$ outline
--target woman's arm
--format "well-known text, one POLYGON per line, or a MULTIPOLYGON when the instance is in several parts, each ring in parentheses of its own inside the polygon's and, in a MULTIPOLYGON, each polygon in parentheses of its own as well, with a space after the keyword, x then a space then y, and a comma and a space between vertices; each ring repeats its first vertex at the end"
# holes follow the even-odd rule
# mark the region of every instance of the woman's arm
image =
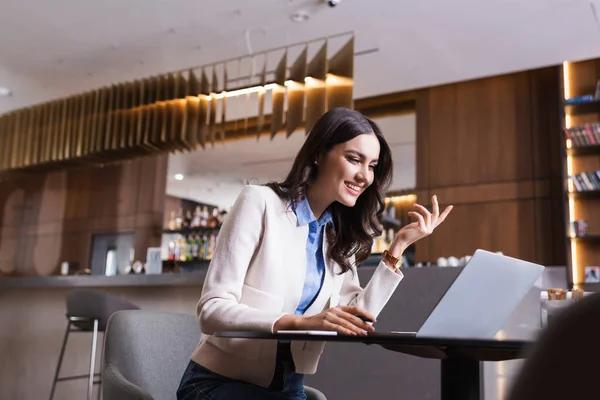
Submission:
POLYGON ((265 201, 258 189, 247 185, 240 194, 219 233, 215 250, 204 284, 201 297, 197 306, 197 313, 200 323, 201 331, 206 334, 213 334, 217 331, 232 330, 252 330, 273 331, 273 325, 284 313, 257 309, 239 303, 246 274, 251 261, 259 245, 263 231, 264 223, 265 201))
POLYGON ((369 312, 376 318, 385 306, 389 299, 392 295, 403 278, 403 274, 400 271, 396 272, 386 264, 383 260, 380 262, 366 286, 363 289, 360 284, 357 269, 352 258, 351 262, 352 268, 344 274, 344 279, 340 293, 340 305, 355 305, 365 309, 369 312))
MULTIPOLYGON (((354 259, 351 260, 352 271, 346 272, 340 294, 340 304, 355 305, 362 307, 370 312, 376 317, 381 311, 393 293, 403 277, 402 272, 386 261, 382 260, 367 285, 362 289, 359 282, 354 259)), ((432 213, 420 204, 414 204, 415 211, 407 213, 416 220, 400 229, 392 242, 388 251, 393 258, 401 258, 404 251, 411 244, 431 234, 437 226, 442 223, 454 206, 448 206, 440 215, 437 196, 433 195, 432 200, 432 213)))

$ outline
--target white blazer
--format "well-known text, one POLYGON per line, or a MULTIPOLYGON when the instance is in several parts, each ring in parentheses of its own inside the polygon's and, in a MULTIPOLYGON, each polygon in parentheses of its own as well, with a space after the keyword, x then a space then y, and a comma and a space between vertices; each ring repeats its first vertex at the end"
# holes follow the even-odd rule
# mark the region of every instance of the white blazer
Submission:
MULTIPOLYGON (((212 336, 216 331, 253 330, 272 332, 275 322, 285 314, 293 314, 300 301, 305 279, 308 225, 299 226, 295 212, 269 187, 248 185, 243 189, 220 231, 214 255, 209 267, 197 309, 200 327, 203 335, 191 358, 197 363, 220 375, 266 387, 270 384, 274 373, 277 344, 275 340, 230 339, 212 336)), ((327 308, 339 305, 359 305, 377 317, 403 278, 381 262, 366 287, 360 288, 356 267, 342 275, 340 265, 325 257, 325 274, 322 288, 305 315, 315 315, 327 308)), ((291 350, 297 373, 314 374, 325 343, 310 341, 292 341, 291 350)), ((324 236, 323 255, 327 254, 328 239, 324 236)))

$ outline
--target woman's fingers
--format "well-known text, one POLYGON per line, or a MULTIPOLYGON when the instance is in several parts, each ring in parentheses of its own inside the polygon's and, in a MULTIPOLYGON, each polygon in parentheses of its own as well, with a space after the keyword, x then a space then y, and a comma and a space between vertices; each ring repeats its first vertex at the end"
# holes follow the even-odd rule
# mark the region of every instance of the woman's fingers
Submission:
POLYGON ((328 330, 335 331, 341 334, 349 335, 353 335, 354 336, 358 334, 352 330, 338 324, 334 321, 324 320, 323 323, 323 329, 328 330))
POLYGON ((338 308, 347 313, 358 316, 360 318, 361 317, 365 319, 372 321, 370 322, 375 322, 375 318, 373 315, 363 308, 358 306, 339 306, 338 308))
POLYGON ((420 213, 415 212, 411 211, 412 212, 408 212, 408 214, 417 220, 419 224, 419 228, 424 231, 427 231, 427 226, 423 217, 420 213))
POLYGON ((374 316, 364 309, 360 307, 356 306, 341 306, 337 308, 342 313, 341 316, 349 321, 356 326, 357 326, 364 330, 373 332, 374 328, 369 324, 375 322, 374 316))
POLYGON ((432 212, 433 222, 435 222, 439 216, 439 206, 436 195, 432 196, 432 212))
POLYGON ((425 221, 427 224, 427 226, 430 226, 432 222, 432 216, 430 212, 424 206, 415 203, 414 206, 417 209, 421 211, 421 215, 423 216, 425 221))
MULTIPOLYGON (((363 329, 356 325, 357 324, 352 323, 349 317, 353 316, 341 310, 337 309, 335 313, 331 313, 327 321, 342 328, 351 332, 358 335, 362 335, 366 333, 363 329)), ((361 320, 357 318, 359 322, 363 322, 361 320)))
POLYGON ((438 217, 436 226, 437 225, 441 224, 446 218, 453 208, 452 204, 451 206, 447 206, 440 216, 438 217))

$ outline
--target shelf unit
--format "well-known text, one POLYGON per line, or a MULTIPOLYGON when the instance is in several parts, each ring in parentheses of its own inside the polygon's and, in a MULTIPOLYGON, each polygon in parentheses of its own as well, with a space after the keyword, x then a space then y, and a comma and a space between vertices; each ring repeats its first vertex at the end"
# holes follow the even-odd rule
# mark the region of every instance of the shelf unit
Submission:
POLYGON ((175 230, 163 229, 160 233, 167 235, 178 235, 187 236, 192 233, 200 233, 205 234, 203 233, 209 234, 211 233, 218 234, 220 227, 195 227, 193 228, 184 228, 179 230, 175 230))
POLYGON ((568 239, 571 241, 582 243, 600 242, 600 235, 596 234, 592 235, 589 235, 577 237, 569 237, 568 239))
MULTIPOLYGON (((565 128, 575 128, 600 123, 600 101, 595 100, 573 104, 563 104, 560 108, 562 119, 561 129, 563 162, 565 233, 567 249, 568 288, 590 286, 585 282, 586 274, 586 267, 600 266, 600 173, 597 180, 589 174, 583 183, 579 180, 579 192, 571 178, 582 173, 594 173, 600 169, 600 129, 593 129, 586 131, 581 130, 578 137, 576 131, 570 134, 580 142, 571 141, 565 132, 565 128), (570 228, 572 221, 585 220, 588 225, 588 235, 583 237, 573 237, 570 228), (581 139, 587 133, 584 144, 581 139)), ((596 93, 596 84, 600 79, 600 59, 575 62, 565 62, 562 67, 562 80, 561 84, 563 98, 567 99, 596 93)))

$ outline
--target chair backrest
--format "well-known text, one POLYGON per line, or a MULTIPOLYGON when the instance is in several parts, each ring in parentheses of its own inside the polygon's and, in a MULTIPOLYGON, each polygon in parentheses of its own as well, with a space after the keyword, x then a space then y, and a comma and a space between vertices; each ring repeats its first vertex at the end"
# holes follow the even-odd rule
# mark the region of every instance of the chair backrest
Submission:
POLYGON ((537 341, 528 352, 526 359, 509 392, 508 400, 555 399, 585 399, 598 397, 598 390, 595 384, 597 380, 597 368, 593 366, 600 358, 600 347, 596 342, 600 336, 600 292, 586 297, 554 317, 551 322, 541 333, 537 341))
MULTIPOLYGON (((150 311, 120 311, 113 314, 109 320, 105 338, 103 374, 106 368, 116 369, 125 379, 142 389, 155 400, 175 399, 180 380, 189 361, 191 354, 198 343, 200 338, 200 331, 197 319, 194 315, 167 313, 150 311)), ((104 395, 111 397, 104 387, 104 395)))
MULTIPOLYGON (((86 289, 73 289, 66 293, 66 303, 67 315, 73 317, 84 317, 98 320, 99 330, 104 331, 109 318, 115 312, 123 310, 136 310, 140 308, 132 303, 119 297, 100 290, 86 289)), ((93 325, 88 322, 75 322, 74 325, 84 330, 91 330, 93 325)))

